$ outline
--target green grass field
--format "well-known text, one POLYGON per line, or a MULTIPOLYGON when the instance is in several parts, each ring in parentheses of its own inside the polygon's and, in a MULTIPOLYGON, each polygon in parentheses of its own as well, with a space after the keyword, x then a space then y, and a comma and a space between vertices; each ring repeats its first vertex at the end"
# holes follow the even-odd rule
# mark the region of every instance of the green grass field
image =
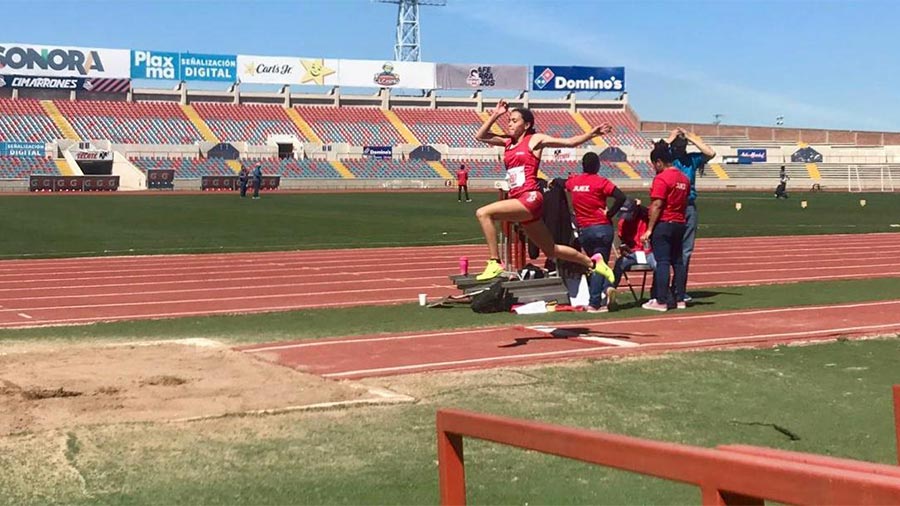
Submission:
MULTIPOLYGON (((890 386, 900 383, 900 338, 768 349, 688 353, 627 360, 586 360, 556 365, 402 376, 365 381, 416 397, 414 404, 260 416, 236 416, 196 422, 100 424, 0 436, 0 504, 437 504, 434 412, 441 407, 455 407, 704 446, 737 442, 895 464, 890 386), (789 429, 801 438, 793 442, 771 424, 789 429)), ((476 206, 494 199, 494 193, 474 194, 474 204, 461 204, 449 193, 271 194, 256 202, 222 194, 7 196, 0 200, 0 209, 13 218, 1 223, 0 258, 273 250, 473 243, 481 240, 473 215, 476 206)), ((233 344, 389 332, 575 320, 585 316, 565 313, 524 317, 507 314, 477 315, 462 307, 440 311, 404 305, 100 324, 84 326, 0 331, 0 355, 24 347, 63 349, 69 345, 202 337, 233 344)), ((699 502, 697 489, 480 442, 466 442, 469 501, 474 504, 682 504, 699 502)), ((702 237, 900 231, 900 200, 890 194, 796 194, 788 201, 775 201, 769 193, 705 193, 699 202, 702 237)), ((697 293, 690 312, 876 300, 900 298, 900 278, 709 289, 697 293)), ((606 318, 647 316, 638 309, 627 308, 606 318)))
MULTIPOLYGON (((494 193, 474 193, 472 204, 457 204, 454 193, 267 194, 257 201, 239 198, 235 195, 218 193, 199 195, 10 195, 0 199, 0 214, 16 218, 0 223, 0 258, 83 256, 118 254, 190 253, 397 246, 473 243, 483 240, 473 214, 476 208, 497 198, 494 193)), ((767 193, 705 193, 698 201, 701 237, 715 237, 900 231, 890 224, 900 224, 900 200, 891 194, 810 193, 779 201, 767 193), (801 209, 800 200, 808 200, 809 208, 801 209), (742 211, 735 211, 734 202, 742 202, 742 211), (868 200, 865 208, 859 205, 860 198, 868 200)))

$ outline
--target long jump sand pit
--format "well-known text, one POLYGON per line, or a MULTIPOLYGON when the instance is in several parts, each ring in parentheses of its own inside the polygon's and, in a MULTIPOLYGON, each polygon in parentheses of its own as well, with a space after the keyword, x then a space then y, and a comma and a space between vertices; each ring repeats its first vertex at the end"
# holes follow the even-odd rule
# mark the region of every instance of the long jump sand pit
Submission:
POLYGON ((227 415, 323 408, 347 405, 410 401, 407 397, 346 382, 336 382, 256 359, 247 354, 205 342, 183 342, 119 345, 63 345, 48 350, 46 346, 24 347, 0 353, 0 435, 4 435, 94 424, 186 420, 227 415))

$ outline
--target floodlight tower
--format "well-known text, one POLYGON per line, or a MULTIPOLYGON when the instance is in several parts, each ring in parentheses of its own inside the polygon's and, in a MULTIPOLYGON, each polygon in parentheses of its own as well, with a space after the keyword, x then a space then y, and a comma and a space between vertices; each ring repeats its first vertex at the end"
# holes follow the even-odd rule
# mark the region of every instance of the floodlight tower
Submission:
POLYGON ((375 0, 381 3, 398 4, 398 13, 396 29, 396 42, 394 50, 394 60, 399 61, 420 61, 419 16, 419 5, 434 6, 446 6, 446 0, 375 0))

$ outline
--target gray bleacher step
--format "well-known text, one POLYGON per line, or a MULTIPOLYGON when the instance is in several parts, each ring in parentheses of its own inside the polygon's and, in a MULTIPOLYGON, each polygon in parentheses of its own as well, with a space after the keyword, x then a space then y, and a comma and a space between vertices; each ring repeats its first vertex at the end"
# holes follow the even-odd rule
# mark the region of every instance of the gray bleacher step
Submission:
MULTIPOLYGON (((555 277, 521 281, 517 280, 503 281, 501 286, 506 289, 521 303, 527 303, 542 300, 548 302, 555 301, 560 304, 566 304, 570 302, 568 290, 562 278, 555 277)), ((495 279, 480 281, 476 280, 474 275, 453 275, 448 277, 466 294, 475 292, 490 285, 495 279)))

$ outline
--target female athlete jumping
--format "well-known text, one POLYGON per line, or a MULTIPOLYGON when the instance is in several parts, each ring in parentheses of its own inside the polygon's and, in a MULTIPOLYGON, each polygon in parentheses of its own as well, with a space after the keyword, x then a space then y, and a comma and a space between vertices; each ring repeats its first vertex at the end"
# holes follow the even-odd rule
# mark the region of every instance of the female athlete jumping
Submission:
POLYGON ((568 246, 555 244, 551 233, 541 220, 543 212, 543 196, 538 183, 538 170, 543 149, 549 147, 577 147, 593 138, 609 133, 612 129, 611 125, 604 123, 583 134, 564 139, 560 139, 536 132, 534 115, 528 108, 516 108, 510 111, 506 100, 500 100, 489 118, 476 133, 475 139, 491 145, 505 147, 504 160, 509 186, 508 199, 491 203, 478 209, 476 213, 489 249, 490 256, 485 271, 475 279, 484 281, 498 276, 504 271, 499 256, 499 248, 494 220, 518 222, 528 236, 548 258, 557 258, 582 265, 613 281, 613 272, 602 259, 596 262, 577 250, 568 246), (501 116, 508 113, 508 134, 502 136, 490 132, 491 127, 501 116))

